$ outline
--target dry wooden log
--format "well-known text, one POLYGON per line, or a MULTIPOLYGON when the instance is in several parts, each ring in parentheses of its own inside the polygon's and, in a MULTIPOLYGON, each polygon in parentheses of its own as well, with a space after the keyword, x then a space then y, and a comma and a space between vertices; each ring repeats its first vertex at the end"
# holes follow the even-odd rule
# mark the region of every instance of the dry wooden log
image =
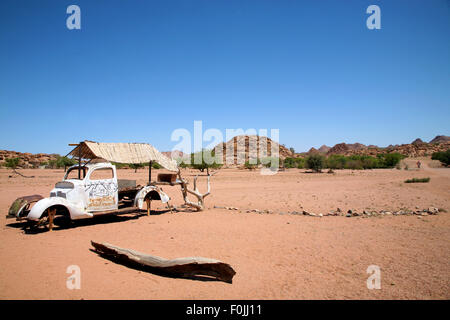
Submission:
POLYGON ((197 279, 199 275, 206 275, 228 283, 232 283, 232 278, 236 273, 230 265, 214 259, 195 257, 179 258, 170 260, 142 253, 129 249, 122 248, 105 243, 98 243, 90 241, 97 253, 114 261, 136 264, 158 270, 169 275, 174 276, 197 279))

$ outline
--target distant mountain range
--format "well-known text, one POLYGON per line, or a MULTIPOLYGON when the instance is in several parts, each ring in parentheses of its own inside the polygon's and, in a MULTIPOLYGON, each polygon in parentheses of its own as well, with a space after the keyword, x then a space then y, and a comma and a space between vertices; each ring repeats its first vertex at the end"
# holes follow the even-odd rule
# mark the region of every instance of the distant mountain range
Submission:
POLYGON ((444 151, 450 148, 450 136, 439 135, 427 143, 418 138, 409 144, 395 145, 390 145, 384 148, 373 145, 366 145, 359 143, 347 144, 349 143, 339 143, 332 147, 324 145, 319 148, 320 149, 311 148, 308 152, 299 154, 297 155, 307 155, 315 153, 326 155, 338 154, 345 155, 370 155, 375 156, 380 153, 390 153, 397 152, 406 156, 413 157, 424 156, 428 156, 437 151, 444 151))

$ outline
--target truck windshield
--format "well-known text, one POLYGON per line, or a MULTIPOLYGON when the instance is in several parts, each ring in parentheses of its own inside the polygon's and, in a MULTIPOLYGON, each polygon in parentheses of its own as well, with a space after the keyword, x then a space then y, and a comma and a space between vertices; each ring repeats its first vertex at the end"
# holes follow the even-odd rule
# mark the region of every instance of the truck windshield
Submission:
MULTIPOLYGON (((64 180, 70 179, 74 179, 78 180, 79 175, 78 174, 79 167, 75 167, 68 170, 65 175, 64 180)), ((81 180, 85 178, 87 172, 87 168, 85 167, 81 167, 81 180)))

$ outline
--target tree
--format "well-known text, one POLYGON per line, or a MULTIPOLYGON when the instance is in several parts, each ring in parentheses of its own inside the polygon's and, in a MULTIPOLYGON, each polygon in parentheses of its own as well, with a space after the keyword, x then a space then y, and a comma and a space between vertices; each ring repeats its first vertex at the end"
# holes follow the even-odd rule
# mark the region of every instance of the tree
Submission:
POLYGON ((391 168, 395 167, 405 156, 399 153, 388 153, 386 154, 380 154, 376 156, 380 158, 381 159, 383 159, 384 167, 391 168))
POLYGON ((144 166, 144 164, 140 163, 136 163, 138 164, 129 164, 129 167, 135 170, 135 174, 137 171, 137 169, 145 167, 144 166))
POLYGON ((213 149, 212 151, 207 150, 203 150, 196 153, 192 153, 191 156, 191 167, 199 170, 204 173, 205 169, 206 169, 208 176, 209 174, 209 169, 218 168, 219 168, 223 165, 216 163, 215 158, 212 163, 208 163, 212 161, 205 161, 205 157, 206 159, 210 153, 213 158, 215 154, 213 149))
POLYGON ((307 167, 310 169, 311 169, 316 172, 321 172, 321 170, 324 166, 325 160, 324 156, 317 154, 313 154, 309 156, 308 156, 306 160, 307 167))
POLYGON ((292 147, 290 147, 289 149, 294 155, 295 153, 295 149, 292 147))
POLYGON ((434 160, 439 160, 443 165, 448 166, 450 165, 450 149, 449 149, 446 151, 434 152, 432 155, 431 159, 434 160))
POLYGON ((16 157, 18 158, 9 158, 5 159, 5 166, 7 167, 15 170, 19 164, 20 158, 16 157))

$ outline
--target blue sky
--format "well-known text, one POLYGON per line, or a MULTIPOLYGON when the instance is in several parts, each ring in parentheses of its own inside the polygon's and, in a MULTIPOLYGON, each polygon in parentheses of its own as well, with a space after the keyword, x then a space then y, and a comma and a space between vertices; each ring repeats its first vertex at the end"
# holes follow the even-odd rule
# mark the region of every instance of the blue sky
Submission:
POLYGON ((450 2, 445 0, 335 1, 265 0, 105 1, 101 0, 39 1, 2 0, 0 7, 0 149, 64 154, 72 149, 66 145, 87 139, 102 142, 149 142, 161 150, 170 150, 177 143, 169 139, 176 128, 193 130, 194 120, 202 120, 204 129, 217 128, 225 134, 225 128, 279 129, 281 143, 300 151, 326 144, 331 146, 341 142, 381 145, 408 143, 419 137, 427 142, 439 134, 450 135, 450 2), (81 9, 81 30, 68 30, 66 7, 76 3, 81 9), (366 8, 373 3, 381 8, 381 30, 368 30, 366 8))

